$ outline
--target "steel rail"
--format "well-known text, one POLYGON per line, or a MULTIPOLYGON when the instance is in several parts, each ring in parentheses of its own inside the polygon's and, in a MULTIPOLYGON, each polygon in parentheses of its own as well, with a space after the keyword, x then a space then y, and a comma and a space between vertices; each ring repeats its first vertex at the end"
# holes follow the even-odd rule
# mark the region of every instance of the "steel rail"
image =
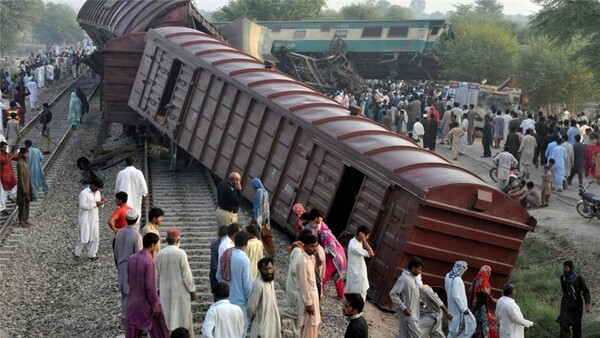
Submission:
MULTIPOLYGON (((43 167, 44 175, 48 172, 51 164, 62 150, 67 141, 71 135, 74 127, 69 126, 57 146, 47 160, 43 167)), ((0 243, 4 240, 11 227, 11 225, 18 213, 18 206, 15 205, 13 209, 0 229, 0 243)), ((71 89, 77 82, 84 77, 79 76, 67 87, 53 99, 49 105, 53 105, 57 103, 67 91, 71 89)), ((40 113, 25 126, 22 130, 22 134, 28 131, 26 128, 30 128, 36 122, 41 113, 40 113)), ((88 99, 90 102, 98 90, 101 83, 98 83, 94 88, 88 99)))
MULTIPOLYGON (((83 75, 81 75, 76 78, 64 89, 51 101, 48 103, 50 107, 54 106, 64 95, 74 87, 77 82, 83 79, 83 75)), ((41 112, 40 112, 32 118, 20 131, 21 136, 22 135, 26 133, 36 124, 39 119, 41 115, 41 112)))

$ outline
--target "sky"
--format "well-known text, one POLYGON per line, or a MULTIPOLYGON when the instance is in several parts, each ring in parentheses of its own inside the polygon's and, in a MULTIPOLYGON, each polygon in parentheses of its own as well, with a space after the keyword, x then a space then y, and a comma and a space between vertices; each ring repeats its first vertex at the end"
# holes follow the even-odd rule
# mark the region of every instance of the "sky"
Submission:
MULTIPOLYGON (((520 14, 529 15, 538 11, 540 7, 528 0, 499 0, 504 6, 504 13, 510 15, 520 14)), ((426 0, 426 5, 425 12, 430 13, 438 11, 445 13, 454 9, 453 4, 466 4, 473 3, 473 0, 426 0)), ((226 4, 229 0, 195 0, 197 7, 200 9, 212 11, 226 4)), ((353 2, 359 2, 354 0, 328 0, 327 4, 329 8, 338 9, 353 2)), ((86 0, 51 0, 54 2, 68 3, 78 10, 86 0)), ((395 4, 408 7, 411 0, 388 0, 391 4, 395 4)))

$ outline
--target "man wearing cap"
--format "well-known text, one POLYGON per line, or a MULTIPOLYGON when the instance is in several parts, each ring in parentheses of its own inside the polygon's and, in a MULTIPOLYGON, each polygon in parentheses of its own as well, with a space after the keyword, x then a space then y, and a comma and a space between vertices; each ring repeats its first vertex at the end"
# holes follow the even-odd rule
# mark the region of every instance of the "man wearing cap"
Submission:
POLYGON ((99 208, 103 206, 105 202, 99 191, 102 185, 102 181, 95 179, 89 186, 80 192, 79 197, 79 213, 78 220, 79 234, 74 253, 77 259, 80 256, 84 246, 89 243, 88 256, 89 260, 98 260, 97 254, 99 243, 99 208))
POLYGON ((184 327, 188 329, 191 338, 194 335, 193 318, 191 308, 191 303, 196 297, 194 280, 192 274, 185 251, 179 248, 180 234, 180 230, 172 228, 167 231, 167 246, 158 252, 156 256, 156 271, 158 283, 158 287, 160 291, 160 301, 164 311, 167 326, 170 332, 180 327, 184 327))
MULTIPOLYGON (((135 227, 138 219, 138 216, 134 209, 128 208, 125 213, 126 226, 116 232, 116 238, 114 244, 114 254, 118 272, 118 282, 119 290, 121 293, 121 311, 122 319, 124 320, 127 310, 127 305, 129 292, 128 279, 128 261, 130 256, 142 249, 142 237, 135 227)), ((116 200, 120 200, 118 196, 116 200)), ((122 191, 120 194, 124 194, 122 191)))

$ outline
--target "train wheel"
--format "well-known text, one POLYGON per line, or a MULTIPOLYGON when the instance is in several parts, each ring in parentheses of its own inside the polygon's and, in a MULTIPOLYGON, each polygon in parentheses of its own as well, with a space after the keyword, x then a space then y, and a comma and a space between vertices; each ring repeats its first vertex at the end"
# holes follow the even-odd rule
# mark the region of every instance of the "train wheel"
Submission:
POLYGON ((490 169, 489 174, 490 178, 495 182, 497 182, 498 178, 498 171, 497 167, 493 167, 495 168, 490 169))
POLYGON ((586 205, 583 201, 581 201, 576 205, 576 209, 577 211, 583 218, 590 219, 594 216, 590 207, 586 205))

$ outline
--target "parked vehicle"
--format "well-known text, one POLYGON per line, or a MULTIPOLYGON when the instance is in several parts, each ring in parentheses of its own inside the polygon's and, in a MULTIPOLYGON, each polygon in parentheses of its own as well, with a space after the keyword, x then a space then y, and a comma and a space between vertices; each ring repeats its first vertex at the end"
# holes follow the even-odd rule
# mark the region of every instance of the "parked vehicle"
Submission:
POLYGON ((590 185, 596 181, 591 181, 584 186, 579 188, 579 195, 582 199, 577 203, 576 208, 577 212, 583 217, 589 219, 590 221, 595 217, 600 219, 600 195, 596 195, 587 191, 590 185))

